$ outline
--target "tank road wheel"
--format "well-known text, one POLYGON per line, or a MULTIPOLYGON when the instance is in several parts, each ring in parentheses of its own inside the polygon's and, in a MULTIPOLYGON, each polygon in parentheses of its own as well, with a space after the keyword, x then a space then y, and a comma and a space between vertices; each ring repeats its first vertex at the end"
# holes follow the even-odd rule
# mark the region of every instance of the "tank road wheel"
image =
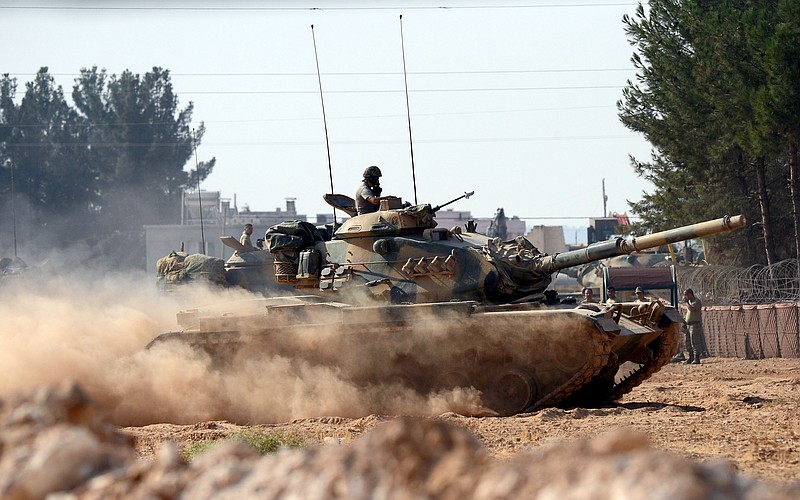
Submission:
POLYGON ((517 368, 512 368, 499 373, 485 392, 486 396, 486 406, 501 416, 509 416, 523 412, 531 403, 537 399, 537 390, 536 385, 530 373, 525 370, 517 368))
POLYGON ((587 364, 588 358, 586 354, 583 350, 577 349, 573 346, 568 346, 559 346, 559 348, 554 351, 553 361, 554 365, 564 373, 574 373, 579 371, 587 364))
POLYGON ((434 387, 436 391, 451 390, 460 387, 469 387, 473 385, 471 382, 469 377, 466 372, 459 370, 450 370, 443 373, 438 376, 434 387))

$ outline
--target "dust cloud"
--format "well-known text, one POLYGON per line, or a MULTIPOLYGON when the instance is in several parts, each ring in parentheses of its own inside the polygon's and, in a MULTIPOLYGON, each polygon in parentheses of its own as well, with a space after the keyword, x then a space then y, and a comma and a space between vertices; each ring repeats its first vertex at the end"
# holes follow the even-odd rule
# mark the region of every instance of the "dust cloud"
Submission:
POLYGON ((271 423, 322 415, 362 416, 374 413, 429 415, 449 411, 478 412, 480 396, 474 389, 447 390, 424 397, 400 383, 387 385, 356 384, 343 377, 340 367, 312 363, 286 355, 296 348, 326 358, 357 366, 356 371, 366 372, 380 366, 387 355, 377 346, 359 350, 358 341, 338 342, 335 334, 316 328, 289 341, 283 352, 267 357, 251 356, 221 370, 208 355, 177 343, 145 349, 148 343, 162 332, 179 330, 175 314, 180 310, 226 302, 252 303, 255 296, 240 290, 215 290, 193 287, 175 295, 157 291, 154 278, 140 273, 95 273, 84 270, 43 275, 33 273, 1 279, 0 291, 0 397, 17 390, 69 379, 79 382, 91 396, 107 406, 116 424, 126 426, 169 422, 181 424, 212 420, 228 420, 238 423, 271 423))

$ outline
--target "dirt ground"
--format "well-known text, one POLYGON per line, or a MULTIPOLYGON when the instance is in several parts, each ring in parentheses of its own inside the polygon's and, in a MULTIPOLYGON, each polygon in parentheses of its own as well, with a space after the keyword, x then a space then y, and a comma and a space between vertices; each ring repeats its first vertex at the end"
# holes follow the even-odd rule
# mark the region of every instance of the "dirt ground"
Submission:
MULTIPOLYGON (((501 461, 529 448, 595 435, 614 428, 632 428, 646 433, 655 447, 700 460, 721 458, 731 462, 744 475, 788 482, 800 478, 800 359, 743 360, 726 358, 708 358, 699 365, 670 364, 615 405, 597 409, 580 408, 567 410, 551 408, 512 417, 465 417, 451 413, 432 417, 445 420, 468 429, 501 461)), ((372 415, 356 419, 333 416, 296 420, 292 422, 244 427, 225 422, 203 422, 192 425, 162 424, 123 428, 124 432, 135 435, 138 451, 145 457, 151 456, 162 441, 171 440, 185 446, 198 441, 219 439, 246 429, 275 432, 304 437, 310 442, 346 444, 393 416, 372 415)))

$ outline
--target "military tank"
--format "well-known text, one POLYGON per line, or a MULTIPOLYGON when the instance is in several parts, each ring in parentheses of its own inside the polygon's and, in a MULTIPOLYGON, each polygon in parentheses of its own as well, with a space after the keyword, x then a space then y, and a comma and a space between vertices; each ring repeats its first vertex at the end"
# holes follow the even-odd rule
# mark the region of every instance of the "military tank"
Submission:
POLYGON ((327 201, 353 216, 327 237, 305 222, 295 221, 273 226, 264 237, 273 256, 276 282, 293 285, 297 292, 294 296, 255 299, 245 304, 219 304, 207 309, 182 311, 177 318, 182 330, 159 335, 149 347, 173 341, 208 351, 221 364, 242 355, 258 358, 280 356, 335 369, 340 376, 357 385, 385 385, 387 389, 403 387, 424 395, 460 388, 479 390, 482 414, 511 415, 546 406, 607 402, 620 398, 667 363, 677 349, 681 317, 675 309, 658 300, 646 303, 588 304, 564 303, 548 287, 554 274, 561 269, 669 243, 732 230, 746 224, 741 214, 638 237, 617 238, 556 255, 543 254, 522 236, 508 242, 476 233, 474 226, 438 228, 434 215, 443 205, 405 206, 399 198, 383 199, 377 212, 356 216, 349 197, 325 195, 327 201), (335 350, 321 348, 336 344, 335 350))

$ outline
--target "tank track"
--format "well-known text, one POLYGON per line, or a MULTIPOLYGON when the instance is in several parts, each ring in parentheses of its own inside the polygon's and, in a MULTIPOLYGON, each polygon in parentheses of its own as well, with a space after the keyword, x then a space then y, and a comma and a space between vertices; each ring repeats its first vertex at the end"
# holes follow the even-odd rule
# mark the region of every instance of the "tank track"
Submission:
MULTIPOLYGON (((539 394, 535 400, 522 407, 518 407, 509 412, 498 410, 497 414, 508 415, 529 412, 541 407, 557 405, 589 382, 605 368, 611 355, 612 341, 605 332, 587 327, 588 338, 584 338, 585 346, 593 352, 587 355, 583 364, 575 368, 574 373, 564 373, 566 380, 551 388, 544 394, 539 394)), ((235 353, 245 346, 251 346, 253 352, 264 350, 270 343, 257 332, 227 331, 204 331, 202 332, 170 332, 162 335, 148 345, 148 348, 164 342, 175 342, 206 351, 214 361, 217 357, 221 362, 226 352, 235 353)), ((539 387, 545 385, 536 375, 536 366, 549 366, 554 351, 545 349, 541 351, 542 357, 536 356, 528 360, 527 366, 530 371, 532 386, 539 387)), ((486 385, 486 380, 472 379, 472 375, 485 369, 487 364, 463 370, 473 382, 479 382, 475 385, 491 392, 492 387, 486 385)), ((410 326, 397 324, 381 326, 383 333, 401 333, 408 330, 410 326)), ((436 372, 428 367, 423 376, 417 375, 411 378, 421 380, 435 378, 436 372)), ((416 387, 424 393, 437 388, 417 383, 416 387)), ((515 355, 512 351, 494 357, 500 359, 515 355)), ((501 365, 497 365, 498 374, 505 368, 501 365)))
POLYGON ((621 398, 649 378, 658 371, 665 365, 669 364, 672 357, 677 351, 679 340, 679 325, 673 324, 662 332, 658 340, 658 348, 653 359, 642 365, 623 380, 614 385, 609 395, 609 401, 615 401, 621 398))
POLYGON ((583 371, 577 373, 556 390, 542 397, 525 411, 533 411, 544 407, 555 406, 568 398, 587 384, 605 368, 608 362, 611 351, 611 342, 605 334, 599 331, 594 332, 595 342, 595 352, 590 361, 583 371))

